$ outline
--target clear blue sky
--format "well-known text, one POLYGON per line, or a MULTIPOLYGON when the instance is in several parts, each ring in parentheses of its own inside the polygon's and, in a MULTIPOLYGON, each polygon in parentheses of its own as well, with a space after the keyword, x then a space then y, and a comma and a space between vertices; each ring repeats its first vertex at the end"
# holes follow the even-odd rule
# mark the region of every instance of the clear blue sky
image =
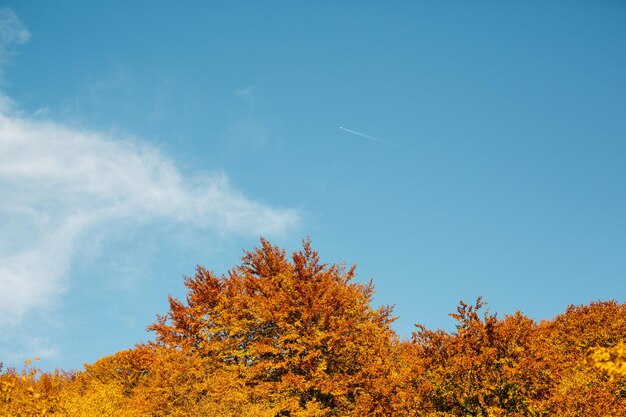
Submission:
POLYGON ((197 263, 221 274, 236 263, 244 250, 256 246, 260 234, 292 251, 308 235, 324 261, 358 264, 359 280, 375 279, 377 304, 395 304, 397 333, 408 338, 416 323, 453 330, 454 321, 446 315, 462 300, 471 301, 481 294, 501 316, 519 310, 537 320, 554 317, 568 306, 605 298, 626 301, 626 2, 620 1, 512 1, 186 2, 144 1, 88 2, 63 0, 52 2, 5 1, 0 13, 0 245, 0 362, 17 367, 29 356, 42 356, 41 367, 81 368, 82 364, 151 338, 144 328, 167 309, 167 295, 183 296, 181 275, 192 275, 197 263), (384 143, 343 130, 339 126, 388 142, 384 143))

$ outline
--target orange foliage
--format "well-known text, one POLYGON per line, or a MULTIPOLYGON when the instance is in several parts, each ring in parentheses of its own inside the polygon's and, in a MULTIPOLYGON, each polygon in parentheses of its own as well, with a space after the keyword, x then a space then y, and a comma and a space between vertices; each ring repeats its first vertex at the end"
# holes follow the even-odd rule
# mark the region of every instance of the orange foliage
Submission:
POLYGON ((609 416, 626 415, 626 379, 622 377, 611 380, 589 360, 589 355, 597 348, 611 347, 626 339, 626 305, 611 301, 593 303, 588 306, 570 306, 565 313, 554 320, 541 323, 537 338, 538 343, 543 350, 545 359, 550 365, 551 372, 556 376, 551 383, 551 395, 545 404, 552 413, 565 416, 587 415, 600 416, 609 416))
POLYGON ((554 320, 537 323, 519 313, 501 318, 484 310, 485 303, 479 298, 473 306, 461 302, 453 317, 457 322, 456 331, 430 330, 419 324, 411 340, 400 342, 391 328, 392 312, 390 307, 372 308, 373 285, 354 282, 355 268, 322 264, 308 241, 291 256, 262 239, 260 247, 245 254, 240 265, 220 277, 199 266, 194 278, 184 278, 188 291, 185 302, 170 297, 170 311, 149 328, 156 333, 156 341, 104 357, 79 372, 41 372, 28 361, 21 373, 10 369, 0 373, 0 416, 209 416, 302 416, 626 416, 626 305, 613 302, 598 302, 585 306, 572 306, 554 320))
POLYGON ((506 415, 529 415, 532 409, 532 401, 545 391, 544 382, 547 378, 539 355, 533 350, 533 333, 536 327, 535 323, 519 313, 499 320, 487 311, 481 317, 478 312, 484 305, 480 297, 474 306, 461 303, 456 314, 450 314, 458 321, 456 333, 427 330, 424 326, 418 325, 418 331, 413 335, 412 386, 418 394, 414 408, 433 414, 489 416, 506 415))
POLYGON ((581 307, 570 306, 565 313, 554 320, 537 324, 520 313, 500 319, 486 311, 482 317, 477 312, 485 305, 480 298, 473 307, 462 303, 455 314, 450 314, 458 321, 457 332, 431 331, 418 324, 418 332, 414 333, 411 349, 413 356, 407 361, 413 369, 408 380, 414 394, 414 415, 499 416, 557 415, 562 416, 609 416, 626 415, 625 380, 610 380, 595 367, 590 365, 587 356, 598 346, 611 346, 626 337, 626 306, 614 302, 596 303, 581 307))
POLYGON ((170 312, 150 328, 157 333, 157 341, 165 346, 195 352, 220 364, 221 368, 231 370, 245 383, 252 397, 263 399, 286 415, 313 415, 332 411, 336 415, 345 415, 358 407, 359 411, 383 414, 379 384, 371 384, 389 372, 393 334, 390 325, 393 319, 389 308, 374 309, 370 306, 374 286, 352 282, 355 268, 346 270, 343 266, 321 264, 317 253, 305 241, 303 251, 294 253, 291 262, 283 251, 263 240, 262 247, 246 254, 241 265, 231 270, 227 276, 217 277, 200 267, 195 277, 185 279, 189 291, 186 303, 170 298, 170 312))

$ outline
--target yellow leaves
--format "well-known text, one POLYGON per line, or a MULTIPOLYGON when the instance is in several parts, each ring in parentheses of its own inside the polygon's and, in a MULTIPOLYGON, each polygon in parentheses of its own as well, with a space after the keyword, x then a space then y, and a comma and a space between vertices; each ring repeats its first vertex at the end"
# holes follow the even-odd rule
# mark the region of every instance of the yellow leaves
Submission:
POLYGON ((555 319, 538 324, 519 313, 501 318, 482 310, 485 303, 480 299, 472 305, 462 303, 453 315, 458 321, 457 332, 433 331, 419 325, 412 341, 401 342, 391 329, 392 309, 371 307, 373 285, 354 282, 355 270, 343 266, 322 264, 308 242, 289 259, 285 252, 263 240, 261 247, 247 254, 227 275, 218 277, 199 266, 194 277, 184 279, 188 292, 183 302, 170 297, 170 311, 151 326, 158 341, 104 357, 77 373, 43 373, 31 366, 38 358, 26 361, 22 373, 11 370, 0 373, 0 416, 44 416, 205 417, 428 416, 457 416, 626 415, 626 405, 618 391, 625 388, 626 346, 615 341, 626 339, 626 306, 609 301, 571 308, 555 319))
MULTIPOLYGON (((575 415, 569 412, 576 409, 584 415, 626 415, 626 407, 619 394, 619 388, 601 377, 600 373, 585 364, 586 350, 579 348, 594 343, 606 345, 607 341, 626 336, 626 308, 613 302, 594 303, 589 306, 573 307, 553 321, 536 324, 518 313, 498 320, 493 316, 479 314, 480 301, 472 307, 462 303, 455 316, 459 322, 456 333, 429 331, 421 325, 413 340, 417 355, 412 373, 408 380, 420 395, 411 400, 417 402, 413 408, 420 407, 433 411, 462 415, 467 412, 510 415, 575 415)), ((596 350, 594 358, 608 369, 613 366, 605 350, 596 350)))
POLYGON ((33 362, 31 361, 38 361, 41 359, 38 357, 34 357, 32 360, 30 359, 25 360, 24 363, 25 365, 29 365, 33 362))
POLYGON ((598 368, 606 372, 612 380, 619 376, 626 377, 626 343, 621 342, 611 348, 603 347, 590 348, 590 358, 593 365, 598 368))

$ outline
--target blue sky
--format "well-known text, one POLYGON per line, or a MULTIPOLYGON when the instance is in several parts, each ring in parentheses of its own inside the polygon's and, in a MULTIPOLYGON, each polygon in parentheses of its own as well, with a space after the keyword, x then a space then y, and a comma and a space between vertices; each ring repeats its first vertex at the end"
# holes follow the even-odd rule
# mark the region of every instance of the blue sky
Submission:
POLYGON ((408 338, 416 323, 453 330, 454 321, 446 315, 462 300, 471 301, 481 294, 501 316, 520 310, 536 320, 551 318, 571 304, 585 304, 598 299, 624 300, 626 283, 626 5, 623 1, 481 2, 440 1, 404 2, 90 2, 5 2, 0 12, 0 325, 0 362, 17 367, 27 358, 40 355, 42 368, 80 368, 82 364, 151 338, 144 328, 167 309, 167 295, 184 296, 181 276, 192 274, 197 263, 221 274, 238 262, 243 250, 253 248, 261 235, 292 251, 303 237, 310 236, 325 262, 357 263, 360 280, 374 279, 377 304, 395 304, 397 333, 408 338), (388 143, 372 140, 338 127, 349 129, 388 143))

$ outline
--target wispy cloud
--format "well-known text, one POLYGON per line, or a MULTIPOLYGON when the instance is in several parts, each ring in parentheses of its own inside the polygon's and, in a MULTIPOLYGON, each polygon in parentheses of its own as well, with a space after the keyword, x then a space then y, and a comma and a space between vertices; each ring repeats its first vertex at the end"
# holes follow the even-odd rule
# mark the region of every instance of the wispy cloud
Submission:
POLYGON ((233 188, 224 173, 205 174, 190 178, 184 177, 173 162, 159 150, 138 141, 109 136, 99 132, 75 130, 52 122, 36 121, 3 112, 0 116, 0 271, 0 294, 13 294, 0 304, 1 321, 14 321, 30 310, 55 301, 64 289, 66 276, 78 242, 89 230, 104 223, 126 220, 147 221, 175 221, 225 234, 266 234, 281 233, 298 223, 298 212, 288 209, 277 209, 251 200, 233 188))
POLYGON ((254 85, 249 87, 237 89, 235 91, 235 96, 238 97, 243 98, 252 96, 254 93, 255 89, 254 85))
POLYGON ((14 47, 18 45, 26 43, 30 39, 31 35, 24 24, 19 19, 12 10, 5 8, 0 8, 0 65, 5 65, 10 57, 14 52, 14 47))
MULTIPOLYGON (((27 314, 59 303, 69 284, 68 275, 79 247, 91 231, 107 229, 118 224, 164 222, 184 224, 197 229, 212 231, 215 236, 280 234, 295 226, 299 220, 298 212, 291 209, 279 209, 250 199, 230 185, 228 178, 223 172, 197 173, 191 177, 182 173, 171 158, 138 138, 123 137, 117 134, 73 128, 45 118, 46 114, 26 115, 16 110, 10 99, 0 92, 0 295, 0 329, 18 325, 27 314)), ((11 10, 0 9, 0 71, 15 45, 28 41, 30 33, 11 10)))
POLYGON ((252 86, 242 88, 235 90, 235 96, 240 99, 247 103, 249 115, 250 117, 254 117, 255 109, 255 99, 256 87, 252 86))

